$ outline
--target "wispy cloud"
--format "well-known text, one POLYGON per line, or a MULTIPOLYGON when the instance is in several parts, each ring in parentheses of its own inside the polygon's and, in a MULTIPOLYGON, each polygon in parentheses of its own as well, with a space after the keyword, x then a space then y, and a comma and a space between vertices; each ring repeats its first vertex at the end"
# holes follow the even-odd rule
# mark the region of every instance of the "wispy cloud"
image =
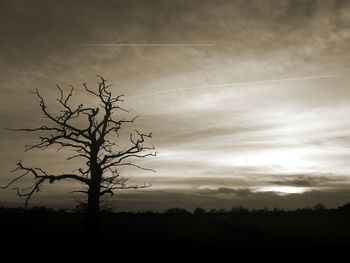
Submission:
POLYGON ((69 46, 88 47, 210 47, 214 45, 210 43, 80 43, 78 44, 72 44, 69 46))
POLYGON ((232 87, 236 86, 253 85, 266 84, 271 83, 286 82, 290 82, 306 80, 315 80, 329 78, 337 78, 343 76, 340 74, 334 74, 330 75, 325 75, 313 76, 299 77, 289 78, 277 79, 265 80, 251 81, 241 82, 221 83, 209 85, 192 86, 188 87, 178 88, 163 90, 151 93, 134 96, 130 96, 129 98, 137 98, 151 96, 158 95, 175 92, 179 92, 183 91, 200 89, 217 88, 232 87))

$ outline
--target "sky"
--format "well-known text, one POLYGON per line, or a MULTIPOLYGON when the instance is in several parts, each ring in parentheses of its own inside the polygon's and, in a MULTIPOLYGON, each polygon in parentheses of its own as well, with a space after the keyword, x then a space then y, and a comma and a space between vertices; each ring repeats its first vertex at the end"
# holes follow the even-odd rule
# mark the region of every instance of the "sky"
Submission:
MULTIPOLYGON (((110 88, 114 94, 125 94, 125 107, 132 110, 131 114, 141 115, 134 126, 145 132, 154 132, 152 141, 159 153, 157 157, 141 160, 140 164, 156 170, 156 173, 131 169, 123 171, 126 176, 132 176, 132 182, 151 182, 152 188, 122 191, 104 201, 107 205, 117 210, 163 210, 169 207, 229 208, 241 205, 251 208, 274 207, 289 209, 312 206, 320 202, 329 207, 336 207, 350 201, 350 103, 349 73, 350 65, 350 1, 343 0, 219 1, 57 1, 8 1, 0 0, 0 136, 1 145, 0 182, 3 186, 15 176, 11 171, 19 159, 29 165, 39 166, 56 173, 76 168, 77 163, 64 161, 68 152, 44 151, 24 152, 24 145, 36 140, 36 135, 10 132, 4 128, 36 127, 43 122, 36 99, 30 92, 38 88, 55 110, 56 84, 68 89, 70 84, 75 86, 76 102, 92 102, 83 91, 82 83, 87 82, 90 87, 96 86, 98 73, 114 85, 110 88)), ((48 186, 32 198, 32 204, 59 207, 73 207, 82 196, 67 193, 80 186, 69 181, 48 186)), ((0 205, 15 206, 23 204, 13 190, 0 190, 0 205)))

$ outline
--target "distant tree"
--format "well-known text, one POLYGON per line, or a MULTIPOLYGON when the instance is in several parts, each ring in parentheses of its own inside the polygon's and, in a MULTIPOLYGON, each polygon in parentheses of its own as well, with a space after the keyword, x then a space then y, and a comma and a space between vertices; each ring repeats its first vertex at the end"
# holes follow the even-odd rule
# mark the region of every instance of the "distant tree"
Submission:
POLYGON ((85 213, 87 212, 87 208, 88 206, 86 202, 79 202, 75 207, 74 212, 79 213, 85 213))
POLYGON ((194 215, 199 216, 205 215, 206 212, 205 209, 204 209, 200 207, 199 207, 195 209, 193 213, 194 215))
POLYGON ((249 213, 249 210, 245 208, 242 206, 238 206, 236 207, 232 207, 231 212, 231 213, 236 214, 244 214, 249 213))
POLYGON ((107 80, 98 75, 99 80, 97 90, 91 90, 85 82, 83 85, 87 93, 96 99, 98 106, 85 106, 81 104, 77 106, 71 106, 71 100, 74 90, 73 86, 67 94, 57 85, 59 96, 57 100, 61 108, 60 112, 56 115, 50 112, 44 99, 36 88, 34 93, 38 98, 40 107, 44 117, 51 122, 50 126, 45 125, 35 128, 13 129, 13 131, 34 132, 41 132, 40 141, 33 145, 26 145, 26 151, 37 149, 44 150, 52 146, 69 149, 75 153, 67 159, 81 158, 85 161, 85 167, 79 167, 71 173, 53 174, 47 172, 40 168, 34 167, 27 167, 20 160, 15 171, 22 172, 6 186, 7 188, 27 176, 33 176, 34 184, 30 187, 14 188, 20 197, 25 197, 25 208, 34 193, 39 192, 44 183, 51 183, 69 179, 86 185, 86 189, 75 191, 87 194, 87 220, 89 228, 93 228, 97 222, 100 208, 100 198, 107 194, 113 195, 116 189, 144 188, 151 185, 147 184, 127 185, 129 177, 121 177, 119 168, 127 166, 131 166, 146 170, 150 170, 132 162, 137 158, 143 158, 156 155, 154 146, 145 145, 147 139, 151 138, 152 134, 147 134, 137 131, 130 133, 128 146, 121 148, 117 142, 119 132, 125 124, 134 122, 138 116, 130 119, 120 118, 122 112, 130 112, 119 105, 123 100, 123 95, 113 96, 109 89, 111 85, 107 85, 107 80))
POLYGON ((297 214, 305 215, 312 214, 312 210, 313 211, 310 207, 306 207, 304 208, 299 208, 296 210, 295 211, 296 215, 297 214))
POLYGON ((55 211, 51 208, 49 208, 42 206, 36 206, 32 207, 29 211, 30 213, 41 214, 53 213, 55 211))
POLYGON ((214 208, 212 208, 209 213, 212 214, 217 214, 218 210, 214 208))
POLYGON ((165 211, 164 213, 165 215, 169 215, 182 216, 191 215, 191 213, 185 209, 183 208, 173 207, 175 208, 170 208, 165 211))
POLYGON ((315 211, 324 211, 325 209, 325 205, 321 203, 319 203, 317 204, 313 207, 314 212, 315 211))
POLYGON ((338 206, 338 211, 339 211, 344 214, 350 214, 350 203, 347 203, 343 205, 339 207, 338 206))
POLYGON ((266 213, 271 213, 275 215, 278 215, 285 214, 285 210, 277 207, 275 207, 269 212, 266 213))

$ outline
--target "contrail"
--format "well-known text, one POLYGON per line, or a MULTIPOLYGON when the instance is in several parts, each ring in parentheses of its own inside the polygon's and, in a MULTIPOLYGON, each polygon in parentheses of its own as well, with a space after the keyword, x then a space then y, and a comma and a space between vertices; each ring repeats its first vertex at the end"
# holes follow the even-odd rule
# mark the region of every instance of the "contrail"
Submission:
POLYGON ((328 75, 310 76, 306 77, 288 78, 281 79, 265 80, 256 81, 242 82, 223 83, 221 84, 207 85, 195 86, 179 88, 164 90, 150 93, 141 95, 134 96, 128 97, 130 98, 134 98, 150 96, 163 94, 181 91, 199 89, 213 88, 222 87, 228 87, 244 85, 257 84, 271 83, 280 82, 296 81, 305 80, 319 79, 326 78, 334 78, 342 76, 339 74, 335 74, 333 75, 328 75))
POLYGON ((79 44, 71 44, 71 46, 93 47, 208 47, 213 46, 213 44, 207 43, 201 44, 203 43, 196 43, 192 44, 184 43, 173 44, 169 43, 98 43, 94 44, 90 43, 83 43, 79 44))

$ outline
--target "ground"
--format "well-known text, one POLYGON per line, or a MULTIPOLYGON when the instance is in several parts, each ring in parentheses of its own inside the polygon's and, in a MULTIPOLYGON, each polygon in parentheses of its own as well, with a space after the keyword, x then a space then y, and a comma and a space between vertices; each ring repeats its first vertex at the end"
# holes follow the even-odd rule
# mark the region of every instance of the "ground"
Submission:
POLYGON ((350 242, 350 215, 322 213, 298 214, 271 213, 236 215, 232 214, 202 215, 176 215, 156 214, 106 213, 102 215, 100 235, 96 240, 89 239, 84 233, 84 215, 76 213, 40 212, 27 213, 19 212, 1 212, 1 224, 6 227, 3 235, 3 240, 9 240, 9 246, 22 247, 38 244, 42 247, 48 245, 65 244, 69 249, 76 248, 82 245, 86 248, 92 245, 102 251, 114 253, 118 251, 139 253, 154 254, 166 253, 174 256, 183 254, 187 256, 194 255, 198 257, 220 256, 229 255, 236 258, 241 257, 248 259, 269 257, 280 258, 281 261, 294 260, 299 262, 304 260, 308 262, 312 259, 326 259, 332 262, 339 262, 345 253, 350 242))

